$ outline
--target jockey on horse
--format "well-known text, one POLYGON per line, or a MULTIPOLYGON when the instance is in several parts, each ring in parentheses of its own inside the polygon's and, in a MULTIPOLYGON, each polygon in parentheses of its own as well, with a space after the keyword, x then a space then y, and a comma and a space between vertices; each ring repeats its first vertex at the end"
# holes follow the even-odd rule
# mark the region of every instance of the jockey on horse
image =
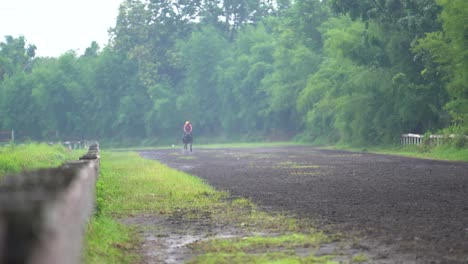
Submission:
POLYGON ((186 121, 183 128, 184 132, 183 141, 184 145, 184 149, 187 149, 187 145, 190 144, 190 153, 192 150, 192 143, 193 139, 192 134, 192 124, 188 121, 186 121))

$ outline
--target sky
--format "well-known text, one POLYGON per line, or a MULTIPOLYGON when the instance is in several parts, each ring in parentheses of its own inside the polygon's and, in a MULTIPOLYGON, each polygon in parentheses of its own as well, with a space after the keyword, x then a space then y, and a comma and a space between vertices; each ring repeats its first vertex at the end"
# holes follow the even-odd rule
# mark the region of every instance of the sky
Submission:
POLYGON ((79 56, 89 47, 92 41, 97 41, 101 48, 108 43, 108 29, 115 26, 119 5, 124 0, 0 0, 0 42, 4 42, 6 35, 10 35, 16 38, 20 36, 24 36, 28 44, 32 44, 37 45, 36 56, 49 57, 57 57, 70 50, 75 50, 79 56))

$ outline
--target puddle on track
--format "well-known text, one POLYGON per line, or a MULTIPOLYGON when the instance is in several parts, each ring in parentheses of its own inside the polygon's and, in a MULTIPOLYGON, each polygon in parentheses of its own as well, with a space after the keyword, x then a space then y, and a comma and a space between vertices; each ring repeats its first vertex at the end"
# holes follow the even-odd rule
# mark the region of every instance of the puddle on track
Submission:
POLYGON ((248 236, 253 234, 239 228, 213 225, 210 221, 206 222, 202 220, 189 220, 173 219, 155 215, 143 215, 120 220, 123 224, 136 226, 140 233, 143 239, 142 243, 138 252, 143 257, 143 263, 164 263, 168 264, 179 263, 183 263, 196 256, 188 246, 188 245, 195 242, 213 239, 223 239, 248 236))
MULTIPOLYGON (((167 218, 166 216, 154 215, 143 215, 119 220, 124 224, 135 226, 143 239, 137 252, 142 258, 142 263, 154 264, 159 263, 171 264, 180 263, 184 263, 196 256, 189 245, 195 242, 218 239, 240 238, 259 235, 264 236, 273 236, 279 234, 270 234, 251 231, 238 227, 216 225, 209 221, 199 219, 197 220, 190 220, 178 218, 167 218)), ((370 257, 370 262, 362 262, 365 263, 377 263, 381 264, 400 263, 415 263, 406 258, 388 258, 382 253, 388 250, 383 247, 374 243, 365 242, 353 246, 344 240, 309 247, 297 247, 295 250, 296 255, 302 257, 306 257, 312 254, 316 256, 335 255, 334 260, 338 263, 352 263, 353 256, 364 254, 364 256, 370 257), (371 247, 373 246, 379 247, 380 256, 374 254, 363 248, 371 247)), ((275 250, 271 248, 268 250, 275 250)))

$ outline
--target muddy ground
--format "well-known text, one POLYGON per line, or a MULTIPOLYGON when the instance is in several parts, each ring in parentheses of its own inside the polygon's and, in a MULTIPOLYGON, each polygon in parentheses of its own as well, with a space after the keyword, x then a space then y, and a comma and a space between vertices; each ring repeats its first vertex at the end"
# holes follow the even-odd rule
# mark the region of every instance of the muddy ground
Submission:
POLYGON ((308 218, 316 221, 320 229, 342 232, 349 239, 358 237, 362 241, 358 244, 368 253, 372 261, 383 263, 468 263, 468 163, 426 160, 374 154, 315 149, 308 147, 273 147, 275 148, 195 149, 193 153, 185 153, 179 149, 144 151, 139 152, 144 157, 158 160, 175 168, 203 178, 209 184, 220 190, 228 190, 232 196, 249 198, 264 210, 285 212, 299 217, 308 218))

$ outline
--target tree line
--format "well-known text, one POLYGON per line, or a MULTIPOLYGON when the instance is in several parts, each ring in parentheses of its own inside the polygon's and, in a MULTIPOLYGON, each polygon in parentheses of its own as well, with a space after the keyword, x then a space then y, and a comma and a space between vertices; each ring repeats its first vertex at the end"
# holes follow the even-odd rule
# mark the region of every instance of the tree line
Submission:
POLYGON ((36 46, 27 42, 25 37, 6 37, 0 44, 0 129, 13 129, 32 139, 44 139, 57 134, 64 137, 124 140, 128 139, 160 141, 179 137, 185 119, 193 122, 196 136, 238 139, 280 138, 294 136, 303 140, 331 143, 340 142, 357 145, 388 144, 396 142, 401 133, 437 131, 468 133, 468 3, 464 0, 261 0, 178 0, 125 0, 120 6, 115 25, 110 31, 110 42, 102 48, 94 41, 81 55, 72 50, 56 58, 35 56, 36 46))

